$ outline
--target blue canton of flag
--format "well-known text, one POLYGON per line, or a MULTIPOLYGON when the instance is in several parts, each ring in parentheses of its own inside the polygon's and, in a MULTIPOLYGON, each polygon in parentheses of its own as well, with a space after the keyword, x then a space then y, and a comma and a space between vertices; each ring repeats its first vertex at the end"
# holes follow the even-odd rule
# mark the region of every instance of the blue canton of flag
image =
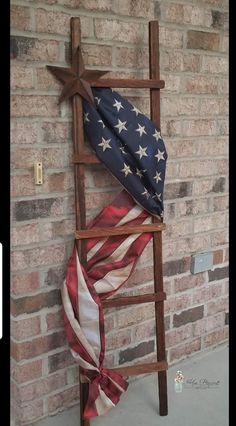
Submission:
POLYGON ((107 88, 95 88, 93 92, 96 104, 96 107, 84 100, 83 101, 85 130, 88 137, 89 141, 97 156, 117 179, 138 204, 153 215, 163 218, 163 195, 167 154, 163 140, 160 133, 160 129, 147 117, 114 90, 107 88))

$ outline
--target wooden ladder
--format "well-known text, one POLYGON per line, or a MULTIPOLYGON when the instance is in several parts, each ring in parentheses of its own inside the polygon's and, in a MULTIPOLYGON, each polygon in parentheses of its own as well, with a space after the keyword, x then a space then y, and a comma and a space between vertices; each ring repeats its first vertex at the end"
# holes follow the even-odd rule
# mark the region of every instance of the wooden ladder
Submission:
MULTIPOLYGON (((86 229, 85 190, 85 166, 91 164, 99 164, 100 161, 95 154, 86 154, 84 144, 83 111, 81 96, 75 95, 72 101, 74 155, 73 159, 74 165, 75 197, 76 232, 75 237, 81 263, 86 263, 86 254, 85 239, 99 236, 108 237, 114 235, 120 235, 145 232, 153 232, 154 280, 154 293, 148 294, 125 297, 119 297, 103 301, 103 307, 106 308, 151 302, 155 303, 156 336, 157 356, 157 362, 117 368, 113 369, 124 376, 136 375, 158 371, 159 405, 159 412, 161 416, 168 415, 167 394, 167 376, 166 372, 168 365, 166 360, 165 345, 164 302, 166 295, 163 290, 162 253, 162 232, 165 228, 165 224, 153 217, 151 225, 141 225, 133 227, 124 226, 115 228, 103 228, 99 230, 86 229)), ((92 82, 91 87, 130 88, 150 88, 150 93, 151 118, 160 128, 160 89, 164 87, 164 81, 160 80, 159 57, 159 26, 158 21, 151 21, 149 24, 149 61, 150 79, 144 80, 120 79, 103 79, 92 82)), ((81 33, 80 18, 71 18, 71 46, 72 54, 81 44, 81 33)), ((81 426, 90 426, 90 421, 83 418, 83 412, 88 391, 88 385, 80 382, 80 422, 81 426)))

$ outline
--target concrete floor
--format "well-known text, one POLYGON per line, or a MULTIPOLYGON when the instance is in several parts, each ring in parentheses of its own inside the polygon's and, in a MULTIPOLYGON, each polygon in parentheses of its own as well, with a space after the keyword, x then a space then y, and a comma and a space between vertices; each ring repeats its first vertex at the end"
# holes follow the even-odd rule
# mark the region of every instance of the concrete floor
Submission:
MULTIPOLYGON (((168 379, 168 400, 169 412, 167 416, 159 416, 158 407, 157 384, 157 375, 153 374, 138 379, 131 382, 128 389, 118 405, 105 415, 94 419, 90 422, 92 426, 195 426, 228 426, 229 422, 228 417, 228 346, 224 345, 196 356, 193 356, 170 367, 167 373, 168 379), (177 370, 181 370, 185 379, 182 392, 177 393, 174 388, 174 378, 177 370), (201 380, 206 378, 204 385, 201 380), (219 382, 214 385, 209 382, 219 382), (191 380, 195 382, 191 384, 191 380)), ((74 407, 67 411, 35 423, 34 426, 80 426, 78 407, 74 407)))

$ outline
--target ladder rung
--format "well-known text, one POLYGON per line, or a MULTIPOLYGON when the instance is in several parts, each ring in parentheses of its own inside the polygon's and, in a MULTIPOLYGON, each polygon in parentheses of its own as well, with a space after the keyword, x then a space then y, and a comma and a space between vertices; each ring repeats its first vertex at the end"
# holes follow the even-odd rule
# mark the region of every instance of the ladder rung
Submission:
POLYGON ((121 226, 110 228, 94 228, 82 230, 76 230, 75 235, 75 239, 84 239, 93 238, 106 237, 122 235, 137 234, 151 232, 158 232, 163 231, 166 227, 165 223, 159 222, 161 223, 156 223, 144 225, 128 226, 121 226))
POLYGON ((164 80, 152 79, 114 79, 116 78, 107 79, 103 78, 96 81, 91 81, 90 83, 91 87, 102 87, 123 88, 148 88, 161 89, 165 87, 165 82, 164 80))
POLYGON ((94 154, 74 154, 73 157, 73 163, 78 164, 101 164, 101 162, 98 157, 94 154))
POLYGON ((131 366, 124 367, 114 368, 112 370, 117 372, 123 376, 127 376, 134 375, 144 374, 153 372, 164 371, 168 369, 168 363, 164 360, 165 361, 161 361, 153 363, 142 364, 131 366))
POLYGON ((103 308, 106 308, 115 307, 128 305, 145 303, 152 302, 157 302, 162 301, 166 299, 166 293, 164 292, 158 292, 154 293, 146 294, 134 296, 126 296, 112 299, 108 300, 103 300, 102 303, 103 308))

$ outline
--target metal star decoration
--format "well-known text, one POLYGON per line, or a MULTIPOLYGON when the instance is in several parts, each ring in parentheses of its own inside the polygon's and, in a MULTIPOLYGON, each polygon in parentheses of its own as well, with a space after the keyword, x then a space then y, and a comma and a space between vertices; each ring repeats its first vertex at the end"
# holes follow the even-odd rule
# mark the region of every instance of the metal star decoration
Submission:
POLYGON ((80 47, 78 47, 75 51, 72 57, 72 66, 68 68, 52 66, 47 66, 50 72, 59 80, 64 84, 61 94, 59 98, 59 103, 77 94, 84 98, 90 103, 95 104, 95 103, 91 87, 91 83, 99 79, 103 75, 110 71, 88 70, 85 69, 80 47))

